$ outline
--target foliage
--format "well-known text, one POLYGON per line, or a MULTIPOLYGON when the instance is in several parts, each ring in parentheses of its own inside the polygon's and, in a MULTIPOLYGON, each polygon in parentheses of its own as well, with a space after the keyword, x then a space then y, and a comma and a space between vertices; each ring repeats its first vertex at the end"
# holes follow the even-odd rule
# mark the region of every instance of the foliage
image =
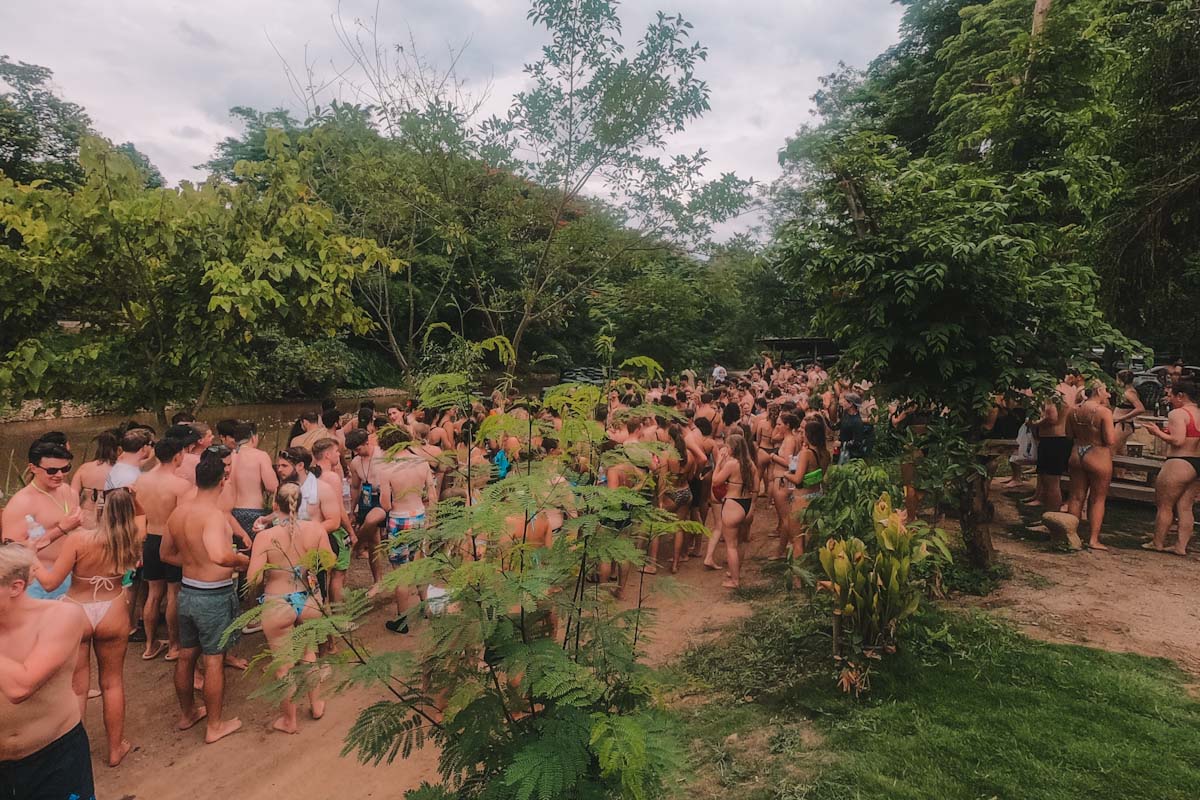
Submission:
POLYGON ((804 525, 814 541, 821 542, 831 538, 844 539, 857 538, 869 544, 873 544, 876 531, 875 503, 881 495, 899 496, 897 484, 884 466, 853 459, 848 464, 829 467, 820 495, 812 498, 804 512, 804 525))
POLYGON ((351 300, 351 281, 372 266, 396 262, 372 241, 344 236, 329 210, 313 199, 304 179, 305 162, 294 158, 286 138, 275 131, 268 138, 269 161, 241 166, 250 180, 232 186, 213 179, 198 188, 185 184, 178 189, 148 189, 139 168, 98 138, 84 139, 81 155, 85 181, 75 192, 0 181, 0 219, 7 244, 0 257, 39 292, 2 298, 18 308, 4 313, 35 317, 40 303, 52 303, 59 319, 77 321, 78 328, 65 333, 47 320, 42 329, 22 330, 0 358, 0 388, 11 398, 42 396, 85 399, 126 409, 148 407, 161 413, 173 400, 205 405, 218 375, 245 369, 246 347, 258 331, 275 326, 295 335, 367 329, 369 322, 351 300))
POLYGON ((870 697, 857 699, 843 695, 826 678, 827 640, 814 633, 811 620, 788 600, 761 604, 734 630, 694 648, 683 658, 684 680, 702 681, 717 694, 707 705, 690 702, 676 712, 690 737, 718 743, 735 733, 749 743, 768 733, 805 729, 810 735, 779 742, 780 752, 767 760, 761 746, 743 757, 755 767, 745 770, 740 752, 724 768, 725 785, 712 787, 711 750, 701 750, 680 767, 680 797, 804 798, 812 800, 945 798, 949 800, 975 800, 981 796, 1058 800, 1100 795, 1185 799, 1200 792, 1196 758, 1188 737, 1179 735, 1200 725, 1200 704, 1187 692, 1188 677, 1164 660, 1031 640, 988 615, 925 610, 910 622, 909 646, 874 667, 870 697), (761 679, 766 690, 746 692, 755 702, 734 702, 724 690, 758 686, 761 679))
POLYGON ((844 691, 858 694, 869 688, 867 658, 879 658, 882 652, 895 652, 900 624, 918 610, 925 588, 914 569, 927 560, 950 561, 950 555, 943 533, 917 522, 904 523, 899 512, 893 511, 888 494, 883 494, 874 506, 875 547, 870 549, 859 538, 830 539, 817 552, 826 580, 817 585, 833 595, 833 630, 834 656, 841 670, 839 683, 844 691))
MULTIPOLYGON (((234 374, 221 374, 214 388, 213 397, 234 400, 289 400, 331 396, 335 389, 349 383, 349 374, 356 357, 341 338, 327 337, 305 340, 290 336, 276 329, 266 329, 258 332, 247 348, 245 368, 234 374)), ((368 387, 386 386, 388 381, 369 382, 368 387)))
POLYGON ((18 183, 31 183, 36 180, 44 180, 57 187, 67 187, 79 184, 85 175, 78 159, 81 140, 90 132, 91 122, 83 108, 58 97, 51 87, 52 72, 48 68, 22 62, 13 62, 6 56, 0 55, 0 89, 5 85, 10 89, 0 94, 0 175, 18 183))
MULTIPOLYGON (((654 507, 644 492, 596 485, 598 471, 616 463, 649 464, 649 453, 628 445, 595 457, 602 432, 590 416, 607 387, 564 385, 547 391, 544 405, 557 411, 563 423, 557 430, 531 408, 488 416, 476 432, 477 442, 503 434, 519 436, 526 450, 533 437, 553 434, 568 456, 518 462, 505 479, 487 484, 469 504, 462 498, 445 499, 428 512, 433 524, 404 535, 403 542, 428 554, 387 574, 380 583, 383 596, 400 586, 440 586, 446 590, 445 613, 431 613, 426 622, 410 611, 409 624, 420 631, 413 652, 372 652, 349 631, 349 623, 370 609, 363 592, 348 591, 344 604, 325 607, 325 615, 296 627, 282 653, 265 657, 271 674, 308 646, 332 633, 345 642, 344 654, 293 667, 266 691, 299 690, 310 676, 329 669, 337 691, 364 686, 386 692, 385 698, 362 709, 345 742, 345 752, 368 762, 390 762, 429 742, 439 746, 440 787, 424 786, 410 797, 437 797, 443 791, 459 798, 655 797, 678 754, 671 724, 655 709, 656 681, 639 659, 651 613, 642 607, 638 568, 645 560, 633 537, 671 536, 677 529, 704 533, 703 528, 654 507), (639 602, 630 610, 617 605, 606 589, 585 579, 601 563, 611 561, 625 565, 639 602), (528 538, 532 521, 549 506, 564 510, 567 521, 549 545, 536 545, 528 538)), ((423 407, 469 409, 476 394, 469 376, 454 373, 427 376, 418 387, 423 407)), ((504 354, 510 345, 496 340, 471 346, 504 354)), ((632 366, 657 375, 654 361, 637 358, 632 366)), ((234 623, 239 626, 261 612, 255 609, 234 623)))

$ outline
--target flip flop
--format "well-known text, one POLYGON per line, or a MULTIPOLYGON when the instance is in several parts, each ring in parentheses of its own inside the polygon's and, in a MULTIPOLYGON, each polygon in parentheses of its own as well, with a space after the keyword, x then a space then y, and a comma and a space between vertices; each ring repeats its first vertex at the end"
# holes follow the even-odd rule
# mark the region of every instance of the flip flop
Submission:
POLYGON ((156 659, 169 644, 168 640, 157 640, 156 645, 157 645, 152 652, 148 653, 144 652, 141 656, 142 660, 148 661, 156 659))
POLYGON ((1141 549, 1156 552, 1166 552, 1167 548, 1165 547, 1161 548, 1154 546, 1153 542, 1146 542, 1140 545, 1141 549))

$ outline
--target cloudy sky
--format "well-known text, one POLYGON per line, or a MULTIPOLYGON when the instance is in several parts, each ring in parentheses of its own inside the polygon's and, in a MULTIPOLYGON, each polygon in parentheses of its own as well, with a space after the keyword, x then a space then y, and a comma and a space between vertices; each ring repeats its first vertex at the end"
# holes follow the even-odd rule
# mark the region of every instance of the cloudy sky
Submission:
MULTIPOLYGON (((233 105, 303 109, 285 75, 284 60, 295 70, 311 64, 323 75, 332 75, 349 63, 333 27, 338 12, 347 26, 376 17, 375 0, 186 0, 30 0, 0 3, 0 54, 52 68, 60 93, 85 107, 99 130, 114 141, 133 141, 171 181, 203 177, 194 166, 210 156, 214 143, 237 132, 226 112, 233 105)), ((691 151, 701 146, 710 153, 712 176, 727 171, 769 182, 778 172, 776 153, 786 137, 807 119, 818 76, 832 71, 840 60, 859 67, 896 40, 900 9, 886 0, 628 0, 620 8, 625 30, 632 38, 658 10, 681 13, 695 25, 694 36, 709 48, 709 58, 699 74, 711 87, 711 112, 671 143, 674 150, 691 151)), ((422 52, 442 61, 448 49, 464 48, 456 69, 476 94, 486 92, 485 113, 503 112, 512 93, 523 85, 522 65, 536 58, 542 34, 526 21, 527 0, 380 0, 377 26, 382 42, 414 42, 422 52)))

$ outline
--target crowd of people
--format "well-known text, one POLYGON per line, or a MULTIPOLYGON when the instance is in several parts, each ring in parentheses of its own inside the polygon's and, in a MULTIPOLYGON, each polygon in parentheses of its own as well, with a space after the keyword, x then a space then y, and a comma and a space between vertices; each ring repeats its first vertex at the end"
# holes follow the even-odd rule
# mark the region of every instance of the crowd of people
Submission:
MULTIPOLYGON (((83 719, 90 693, 91 653, 96 656, 109 766, 117 767, 133 747, 125 735, 124 663, 129 640, 141 643, 141 659, 172 661, 180 731, 204 723, 204 742, 218 742, 242 726, 224 705, 224 669, 247 666, 231 652, 243 607, 261 605, 259 625, 244 628, 284 653, 291 628, 322 613, 322 603, 342 599, 353 558, 366 560, 370 596, 396 609, 383 625, 398 637, 407 634, 417 599, 412 588, 380 589, 386 571, 420 556, 411 536, 432 522, 440 500, 457 497, 470 504, 523 459, 553 457, 609 488, 638 488, 665 512, 706 525, 713 535, 646 540, 646 573, 677 571, 692 558, 724 574, 723 587, 737 589, 756 513, 774 516, 772 559, 803 553, 807 545, 802 512, 822 491, 829 466, 868 455, 880 416, 899 428, 925 428, 932 415, 902 404, 876 410, 867 384, 829 376, 819 364, 798 367, 765 360, 737 376, 716 364, 708 377, 686 372, 678 381, 655 381, 644 391, 614 389, 594 411, 609 449, 647 442, 657 455, 643 467, 626 459, 601 467, 554 438, 562 423, 555 412, 498 392, 466 406, 435 410, 413 402, 377 411, 371 401, 345 415, 330 401, 298 418, 285 447, 273 455, 261 449, 255 422, 229 419, 211 426, 180 413, 162 433, 135 422, 96 438, 95 457, 75 468, 71 443, 60 433, 46 434, 28 449, 28 484, 9 499, 0 522, 0 693, 0 783, 37 788, 24 797, 92 796, 91 771, 83 719), (537 435, 479 434, 488 415, 538 416, 537 435)), ((1035 419, 1023 420, 1016 405, 1001 400, 984 427, 1005 439, 1024 421, 1038 438, 1036 502, 1053 511, 1063 505, 1059 475, 1072 475, 1066 511, 1089 520, 1092 547, 1103 548, 1099 541, 1114 448, 1139 409, 1110 406, 1107 389, 1072 375, 1035 419)), ((1181 380, 1171 388, 1172 410, 1165 429, 1150 428, 1170 449, 1160 477, 1159 525, 1149 546, 1163 550, 1168 527, 1179 516, 1178 553, 1186 549, 1200 458, 1200 416, 1195 385, 1181 380)), ((534 520, 519 518, 524 542, 549 547, 571 510, 566 503, 548 502, 534 520)), ((632 570, 629 564, 600 564, 595 579, 620 598, 632 570)), ((284 697, 274 729, 294 734, 301 724, 295 697, 284 697)), ((318 720, 326 710, 319 683, 307 685, 309 715, 318 720)), ((907 510, 914 515, 920 497, 910 484, 907 510)))

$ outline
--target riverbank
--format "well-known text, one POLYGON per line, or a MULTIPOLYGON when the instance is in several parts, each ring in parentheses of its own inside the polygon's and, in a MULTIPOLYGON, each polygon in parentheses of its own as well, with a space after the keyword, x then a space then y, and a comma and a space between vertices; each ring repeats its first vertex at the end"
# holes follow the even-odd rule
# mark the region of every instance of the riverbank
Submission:
MULTIPOLYGON (((0 425, 36 421, 46 421, 58 419, 77 419, 96 416, 106 416, 115 415, 114 409, 89 404, 66 401, 56 404, 43 400, 29 400, 24 402, 17 408, 0 411, 0 425)), ((333 396, 336 400, 404 396, 408 393, 403 389, 392 387, 377 387, 368 389, 340 389, 335 391, 333 396)), ((263 401, 264 406, 291 401, 263 401)), ((242 403, 237 406, 254 405, 257 403, 242 403)), ((149 412, 143 409, 139 414, 149 412)))

